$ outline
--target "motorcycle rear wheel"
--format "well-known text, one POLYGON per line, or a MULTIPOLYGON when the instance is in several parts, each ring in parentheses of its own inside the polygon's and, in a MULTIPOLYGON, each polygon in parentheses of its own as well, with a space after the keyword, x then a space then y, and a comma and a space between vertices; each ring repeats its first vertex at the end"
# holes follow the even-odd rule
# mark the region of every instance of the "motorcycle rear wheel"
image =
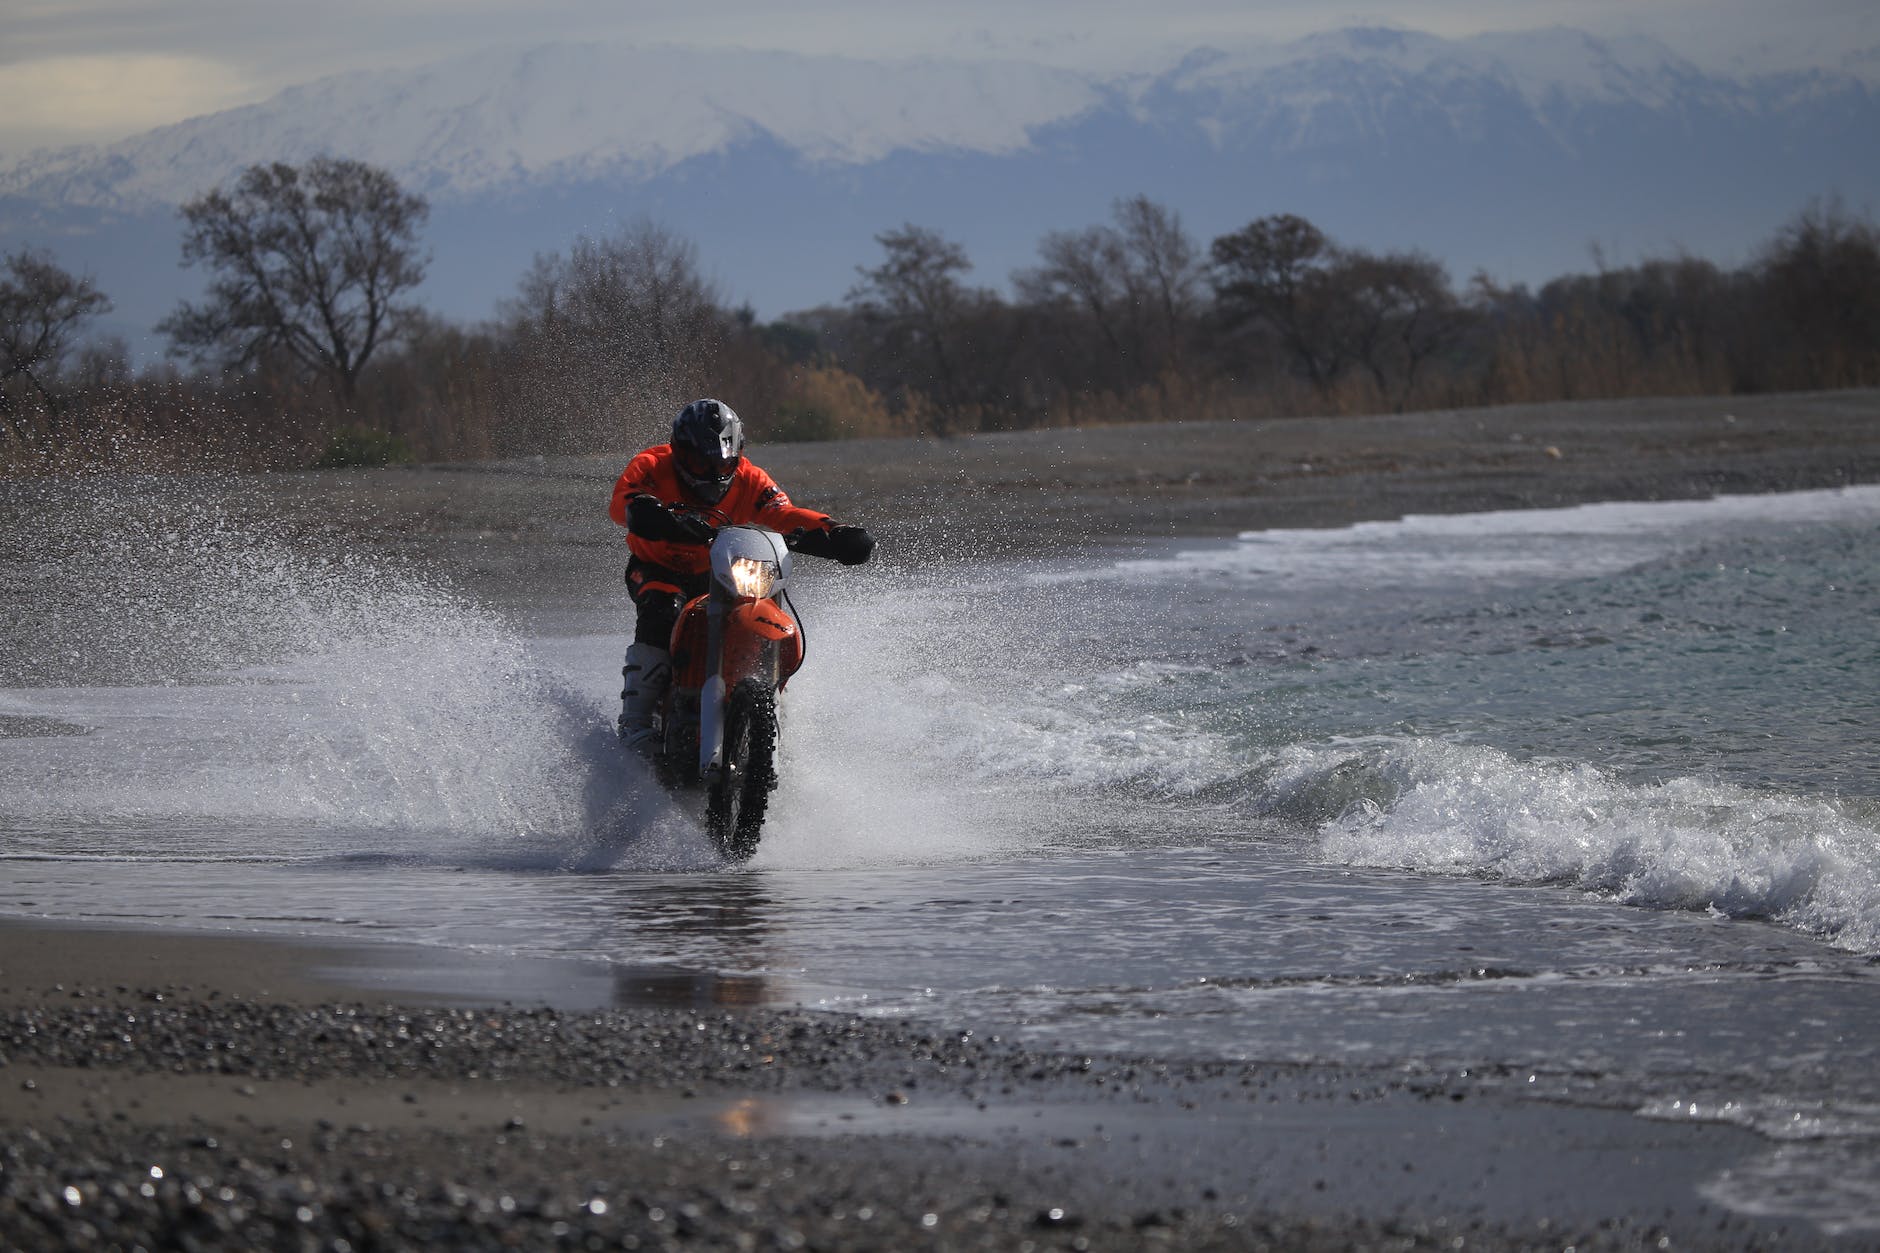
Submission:
POLYGON ((756 850, 771 790, 775 787, 775 758, 778 728, 775 691, 756 679, 744 679, 735 686, 726 701, 723 763, 717 781, 707 794, 707 828, 722 856, 731 861, 746 861, 756 850))

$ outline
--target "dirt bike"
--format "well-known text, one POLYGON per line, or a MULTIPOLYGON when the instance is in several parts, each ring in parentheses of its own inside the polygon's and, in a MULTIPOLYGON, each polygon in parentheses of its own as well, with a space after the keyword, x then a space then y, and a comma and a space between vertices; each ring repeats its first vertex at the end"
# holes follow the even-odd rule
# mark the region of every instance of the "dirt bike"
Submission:
POLYGON ((707 830, 724 858, 741 862, 755 853, 771 792, 777 786, 778 696, 805 659, 804 636, 786 594, 792 563, 791 547, 784 536, 753 524, 720 525, 711 543, 708 591, 684 605, 671 636, 673 679, 655 717, 660 739, 656 762, 669 785, 703 788, 707 830))

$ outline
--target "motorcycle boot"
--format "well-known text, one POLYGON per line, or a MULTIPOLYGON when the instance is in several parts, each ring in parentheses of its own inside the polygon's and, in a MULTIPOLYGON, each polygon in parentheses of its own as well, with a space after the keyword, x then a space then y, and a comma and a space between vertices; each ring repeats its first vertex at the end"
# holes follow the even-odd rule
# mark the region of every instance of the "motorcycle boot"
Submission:
POLYGON ((658 747, 658 736, 653 725, 653 718, 670 685, 671 667, 669 651, 636 641, 627 649, 623 671, 622 711, 618 720, 618 735, 628 746, 645 755, 651 756, 658 747))

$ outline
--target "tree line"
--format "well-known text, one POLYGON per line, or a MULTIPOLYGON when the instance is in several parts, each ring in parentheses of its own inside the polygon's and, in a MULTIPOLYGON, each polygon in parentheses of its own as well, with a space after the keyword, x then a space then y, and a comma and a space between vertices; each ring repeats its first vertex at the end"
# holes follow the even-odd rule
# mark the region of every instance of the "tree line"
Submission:
POLYGON ((85 337, 111 302, 94 284, 31 248, 0 259, 0 470, 38 473, 120 462, 286 467, 616 450, 656 432, 662 419, 698 393, 729 398, 762 441, 956 433, 1115 422, 1353 413, 1654 394, 1715 394, 1880 385, 1880 226, 1831 202, 1807 207, 1736 269, 1684 254, 1559 277, 1535 289, 1476 275, 1459 289, 1438 261, 1418 251, 1374 252, 1335 240, 1298 215, 1271 214, 1202 245, 1170 209, 1143 195, 1115 203, 1106 221, 1044 235, 1034 263, 1009 275, 1009 294, 976 284, 965 248, 931 228, 908 224, 878 234, 879 260, 859 268, 843 300, 766 323, 723 299, 688 239, 646 219, 537 258, 490 320, 472 325, 438 318, 410 300, 424 275, 425 202, 384 171, 353 160, 261 165, 182 207, 182 261, 208 274, 206 293, 163 319, 170 359, 133 372, 123 343, 85 337))

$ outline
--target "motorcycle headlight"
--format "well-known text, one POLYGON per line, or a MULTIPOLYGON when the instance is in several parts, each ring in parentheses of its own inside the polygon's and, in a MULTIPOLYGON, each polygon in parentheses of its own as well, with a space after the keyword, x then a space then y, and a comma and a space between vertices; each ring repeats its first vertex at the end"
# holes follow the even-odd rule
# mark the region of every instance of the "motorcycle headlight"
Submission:
POLYGON ((738 558, 730 564, 730 577, 733 590, 740 597, 756 599, 768 597, 779 575, 777 562, 745 558, 738 558))

